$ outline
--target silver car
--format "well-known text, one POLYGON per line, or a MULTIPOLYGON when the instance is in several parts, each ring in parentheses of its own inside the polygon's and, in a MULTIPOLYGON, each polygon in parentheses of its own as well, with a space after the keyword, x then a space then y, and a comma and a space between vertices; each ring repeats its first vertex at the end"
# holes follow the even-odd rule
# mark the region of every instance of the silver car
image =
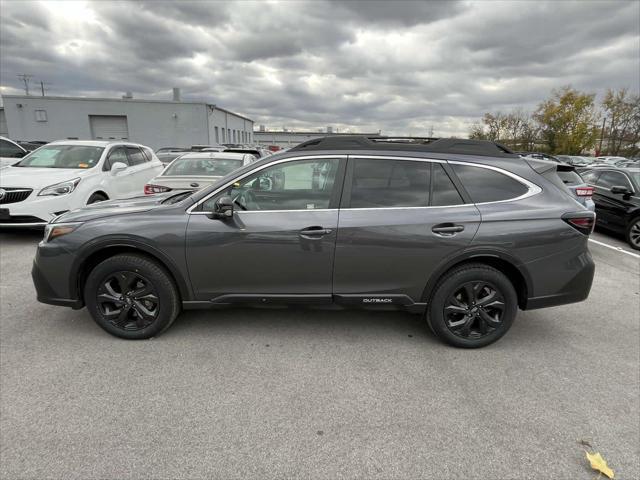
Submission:
POLYGON ((256 157, 250 154, 218 152, 190 152, 179 157, 166 167, 161 174, 150 180, 144 188, 144 193, 148 195, 167 192, 174 190, 197 190, 210 185, 222 177, 238 169, 255 161, 256 157))

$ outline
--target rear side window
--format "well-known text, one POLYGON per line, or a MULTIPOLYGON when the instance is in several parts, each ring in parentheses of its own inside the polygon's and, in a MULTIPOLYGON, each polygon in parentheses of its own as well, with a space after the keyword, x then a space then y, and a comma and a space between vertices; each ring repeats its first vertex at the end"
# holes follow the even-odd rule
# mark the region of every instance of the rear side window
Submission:
POLYGON ((144 163, 148 161, 147 157, 141 152, 141 150, 135 147, 127 147, 128 157, 129 155, 129 160, 131 165, 138 165, 144 163))
POLYGON ((582 178, 574 171, 557 171, 556 174, 562 181, 566 185, 576 185, 584 183, 582 178))
POLYGON ((444 169, 441 164, 434 163, 432 173, 432 191, 431 206, 438 206, 457 205, 465 203, 453 183, 444 169))
POLYGON ((430 162, 403 160, 385 160, 355 159, 351 195, 350 208, 417 207, 425 207, 429 205, 430 168, 430 162))
POLYGON ((454 171, 471 197, 473 203, 481 203, 508 200, 516 198, 527 193, 529 189, 524 184, 508 176, 496 171, 490 169, 468 165, 455 164, 451 164, 454 171))

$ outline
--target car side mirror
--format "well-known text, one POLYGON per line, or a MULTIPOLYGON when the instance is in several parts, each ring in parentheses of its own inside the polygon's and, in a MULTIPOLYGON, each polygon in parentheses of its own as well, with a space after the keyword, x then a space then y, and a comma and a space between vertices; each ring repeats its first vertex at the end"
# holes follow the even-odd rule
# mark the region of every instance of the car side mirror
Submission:
POLYGON ((126 164, 122 162, 116 162, 112 164, 110 171, 112 175, 118 174, 117 173, 125 170, 128 168, 126 164))
POLYGON ((627 196, 632 194, 634 192, 630 192, 628 188, 624 186, 612 186, 609 191, 613 194, 627 196))
POLYGON ((208 217, 212 219, 227 219, 233 217, 234 207, 234 202, 231 196, 222 196, 217 200, 215 204, 214 211, 207 214, 208 217))

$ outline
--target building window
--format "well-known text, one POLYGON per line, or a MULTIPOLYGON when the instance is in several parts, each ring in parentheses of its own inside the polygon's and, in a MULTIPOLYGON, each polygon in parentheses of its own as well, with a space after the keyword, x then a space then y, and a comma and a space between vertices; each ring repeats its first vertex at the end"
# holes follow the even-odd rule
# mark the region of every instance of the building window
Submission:
POLYGON ((231 143, 231 129, 227 129, 228 137, 228 142, 231 143))
POLYGON ((47 122, 47 115, 46 110, 35 110, 35 120, 38 122, 47 122))
POLYGON ((218 144, 220 143, 219 138, 219 130, 217 126, 215 128, 215 138, 216 144, 218 144))

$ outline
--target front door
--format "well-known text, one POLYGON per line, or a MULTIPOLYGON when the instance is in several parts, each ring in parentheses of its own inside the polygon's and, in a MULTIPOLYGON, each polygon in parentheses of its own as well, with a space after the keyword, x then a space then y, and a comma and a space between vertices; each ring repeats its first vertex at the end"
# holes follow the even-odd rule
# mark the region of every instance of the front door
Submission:
POLYGON ((334 292, 337 302, 359 304, 398 304, 407 305, 421 302, 422 293, 433 270, 448 257, 465 248, 472 241, 480 222, 480 215, 476 207, 465 203, 448 175, 443 163, 422 160, 350 157, 339 220, 339 230, 336 247, 334 279, 334 292))
POLYGON ((620 172, 607 170, 602 172, 597 180, 594 193, 594 200, 599 224, 606 227, 619 231, 624 231, 626 227, 626 215, 628 208, 632 206, 628 198, 621 194, 615 194, 611 192, 611 188, 615 186, 627 187, 630 192, 634 190, 629 180, 624 173, 620 172))
POLYGON ((130 174, 132 173, 129 158, 125 146, 119 146, 111 149, 105 162, 104 170, 106 171, 106 175, 110 177, 110 193, 113 198, 121 199, 131 197, 133 193, 135 184, 134 177, 130 174), (126 169, 118 172, 112 172, 111 169, 114 163, 122 163, 128 166, 126 169))
POLYGON ((338 206, 346 157, 325 156, 321 158, 281 160, 241 177, 210 197, 191 212, 187 228, 186 259, 192 286, 199 300, 207 300, 223 303, 253 302, 268 303, 282 301, 331 301, 332 266, 338 223, 338 206), (214 211, 217 199, 227 195, 234 199, 234 215, 224 220, 208 218, 207 212, 214 211))

